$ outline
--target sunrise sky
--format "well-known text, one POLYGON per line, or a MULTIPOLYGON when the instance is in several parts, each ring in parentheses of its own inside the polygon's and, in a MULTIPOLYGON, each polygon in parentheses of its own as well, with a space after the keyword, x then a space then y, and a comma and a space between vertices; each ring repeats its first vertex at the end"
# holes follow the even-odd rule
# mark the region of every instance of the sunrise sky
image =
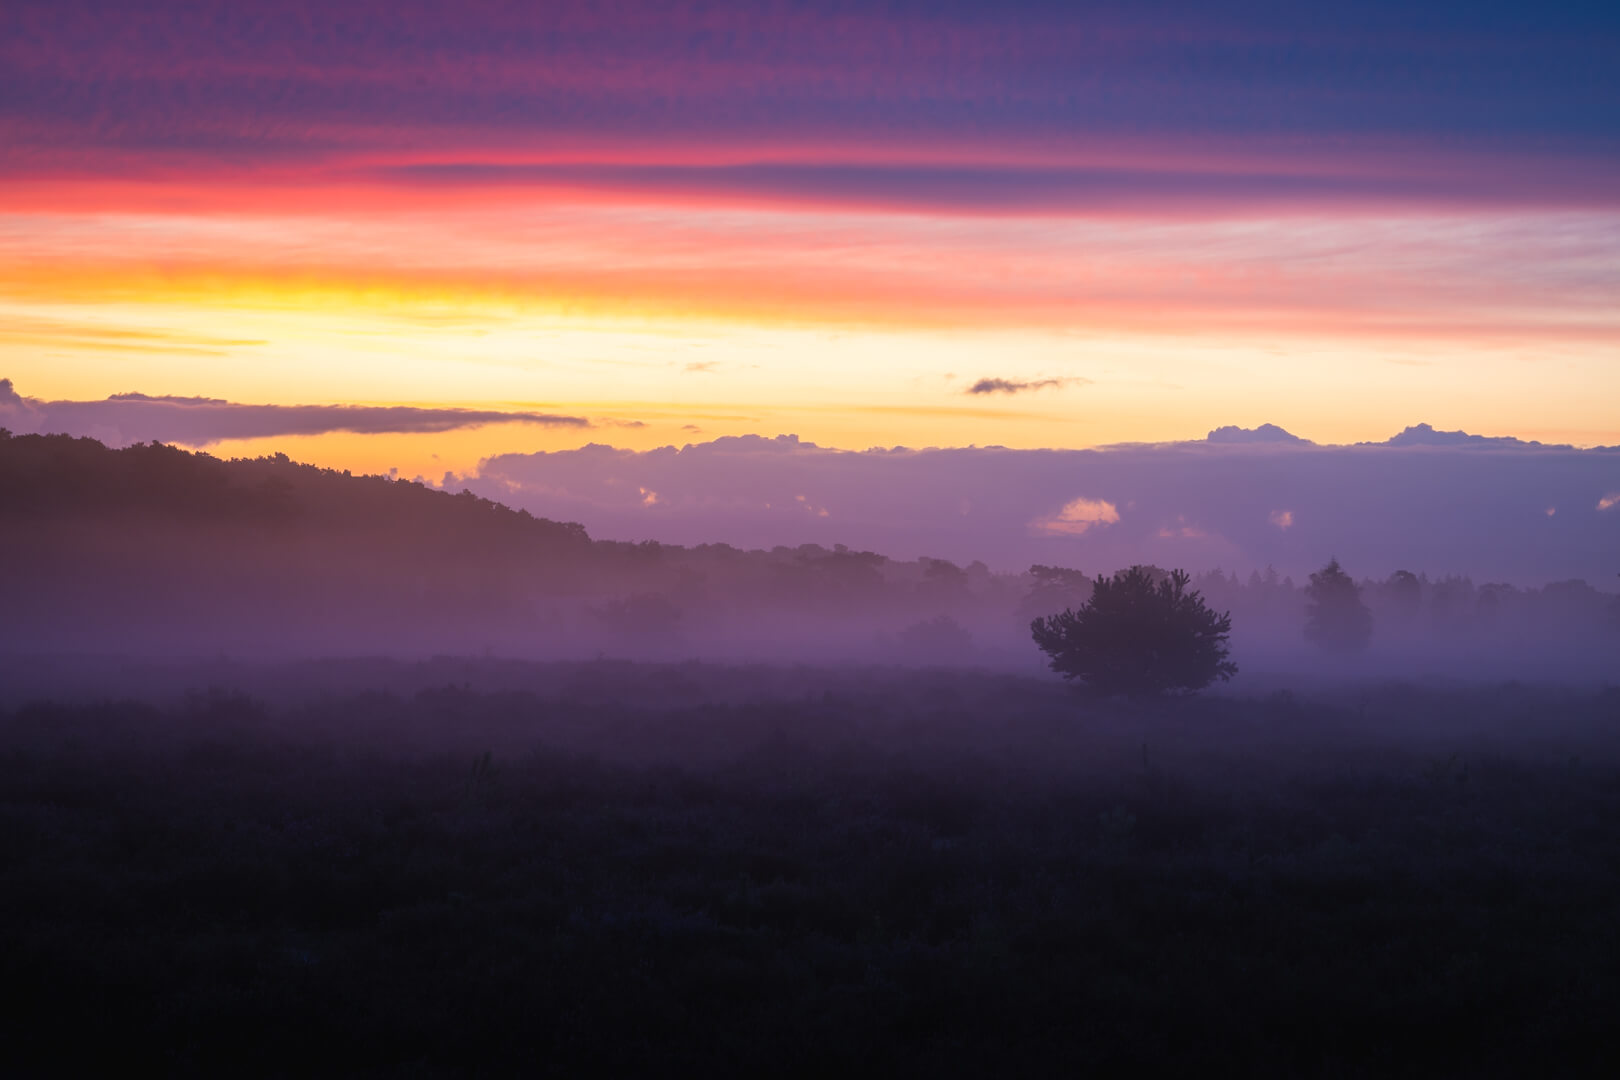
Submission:
POLYGON ((0 14, 0 373, 30 402, 90 402, 125 393, 215 398, 251 405, 357 405, 476 410, 479 415, 348 431, 341 419, 248 439, 227 428, 196 442, 223 456, 273 451, 356 471, 471 472, 484 457, 603 443, 636 450, 732 435, 793 433, 824 446, 1079 447, 1200 437, 1214 426, 1276 423, 1317 442, 1379 441, 1414 423, 1590 447, 1620 440, 1620 8, 1593 4, 768 3, 416 3, 357 0, 110 3, 10 0, 0 14), (489 424, 488 412, 527 414, 526 422, 489 424))

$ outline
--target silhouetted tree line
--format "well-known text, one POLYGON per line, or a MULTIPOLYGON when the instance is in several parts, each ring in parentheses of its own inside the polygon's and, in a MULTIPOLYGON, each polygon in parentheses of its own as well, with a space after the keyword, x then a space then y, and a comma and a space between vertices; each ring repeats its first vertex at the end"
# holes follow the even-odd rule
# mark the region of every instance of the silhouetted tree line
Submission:
POLYGON ((1532 627, 1562 627, 1576 633, 1602 628, 1605 610, 1616 598, 1581 580, 1553 582, 1541 587, 1520 587, 1502 583, 1477 584, 1465 575, 1431 576, 1402 568, 1384 578, 1354 578, 1334 561, 1302 587, 1270 570, 1249 575, 1247 581, 1218 570, 1195 576, 1192 583, 1214 602, 1231 609, 1240 623, 1311 620, 1311 605, 1324 606, 1326 619, 1343 618, 1336 630, 1320 629, 1314 639, 1328 647, 1367 639, 1367 618, 1371 620, 1371 641, 1412 638, 1446 640, 1532 627), (1350 586, 1367 615, 1356 614, 1350 586))
POLYGON ((1620 597, 1610 597, 1580 581, 1556 582, 1537 590, 1496 584, 1475 588, 1470 578, 1453 576, 1435 581, 1402 569, 1383 581, 1356 582, 1335 558, 1309 576, 1309 584, 1300 589, 1272 569, 1251 575, 1247 586, 1217 570, 1194 581, 1185 571, 1139 566, 1093 581, 1074 571, 1042 565, 1031 566, 1023 609, 1062 608, 1061 612, 1036 617, 1030 625, 1036 645, 1049 656, 1052 669, 1099 691, 1134 693, 1195 690, 1228 676, 1227 645, 1233 623, 1230 609, 1218 615, 1205 601, 1205 590, 1260 622, 1301 615, 1303 638, 1330 655, 1364 652, 1380 633, 1399 643, 1420 635, 1467 640, 1470 634, 1498 633, 1511 625, 1530 635, 1538 625, 1578 636, 1605 625, 1620 632, 1620 597))

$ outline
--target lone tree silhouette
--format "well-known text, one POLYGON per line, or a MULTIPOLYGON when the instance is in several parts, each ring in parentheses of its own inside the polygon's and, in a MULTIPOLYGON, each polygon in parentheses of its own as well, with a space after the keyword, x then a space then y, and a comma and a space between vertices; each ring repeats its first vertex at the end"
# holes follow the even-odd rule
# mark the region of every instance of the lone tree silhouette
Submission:
POLYGON ((1091 598, 1078 609, 1033 620, 1031 628, 1035 644, 1049 656, 1051 669, 1102 694, 1148 695, 1171 691, 1192 692, 1218 680, 1226 681, 1238 670, 1228 659, 1229 613, 1217 614, 1208 608, 1198 592, 1185 589, 1191 577, 1183 570, 1175 570, 1155 584, 1148 567, 1135 566, 1112 577, 1098 577, 1091 598))
POLYGON ((1371 612, 1361 599, 1359 588, 1334 558, 1319 571, 1310 575, 1310 584, 1307 588, 1305 637, 1326 651, 1350 652, 1363 650, 1370 640, 1373 622, 1371 612))

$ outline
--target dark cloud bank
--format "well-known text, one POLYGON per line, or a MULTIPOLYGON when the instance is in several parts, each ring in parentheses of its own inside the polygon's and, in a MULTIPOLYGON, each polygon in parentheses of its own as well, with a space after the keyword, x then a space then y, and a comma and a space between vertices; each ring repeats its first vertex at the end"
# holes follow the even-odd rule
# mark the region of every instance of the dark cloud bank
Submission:
POLYGON ((315 405, 253 405, 200 397, 153 396, 139 393, 117 393, 102 401, 47 401, 20 396, 9 379, 0 379, 0 426, 17 433, 70 434, 92 437, 113 446, 153 441, 200 447, 227 440, 347 432, 366 434, 399 433, 433 433, 493 423, 517 423, 587 428, 589 421, 580 417, 524 412, 393 406, 315 405))
POLYGON ((1268 565, 1300 576, 1335 555, 1358 575, 1384 576, 1402 567, 1528 584, 1578 577, 1609 583, 1620 566, 1620 448, 1580 449, 1412 427, 1384 443, 1320 447, 1267 424, 1257 429, 1220 428, 1203 441, 1083 450, 1019 450, 999 448, 831 450, 790 437, 745 436, 637 453, 594 444, 577 450, 491 457, 473 477, 446 476, 446 483, 549 517, 581 521, 595 536, 692 544, 721 541, 744 547, 842 543, 905 558, 927 555, 1015 570, 1036 563, 1069 565, 1092 572, 1140 562, 1243 571, 1268 565))
POLYGON ((986 377, 978 380, 964 392, 970 395, 1005 394, 1015 394, 1027 391, 1060 388, 1070 385, 1084 385, 1091 380, 1072 377, 1058 378, 1058 377, 1029 380, 1012 379, 997 377, 986 377))

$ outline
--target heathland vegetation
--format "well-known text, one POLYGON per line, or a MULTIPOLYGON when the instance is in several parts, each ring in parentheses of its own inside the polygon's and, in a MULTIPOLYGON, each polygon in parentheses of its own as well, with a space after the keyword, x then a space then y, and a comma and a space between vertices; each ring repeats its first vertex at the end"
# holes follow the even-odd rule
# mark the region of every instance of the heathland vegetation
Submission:
POLYGON ((1616 692, 1368 686, 1351 693, 1169 699, 1150 704, 1077 698, 1059 680, 969 673, 600 664, 539 666, 442 661, 435 664, 305 665, 261 674, 274 699, 208 692, 154 704, 31 705, 0 712, 0 973, 19 993, 0 1024, 17 1075, 68 1074, 150 1061, 172 1076, 236 1071, 392 1075, 702 1071, 723 1076, 881 1069, 935 1075, 1201 1071, 1331 1076, 1569 1074, 1610 1041, 1620 997, 1620 748, 1616 692))

